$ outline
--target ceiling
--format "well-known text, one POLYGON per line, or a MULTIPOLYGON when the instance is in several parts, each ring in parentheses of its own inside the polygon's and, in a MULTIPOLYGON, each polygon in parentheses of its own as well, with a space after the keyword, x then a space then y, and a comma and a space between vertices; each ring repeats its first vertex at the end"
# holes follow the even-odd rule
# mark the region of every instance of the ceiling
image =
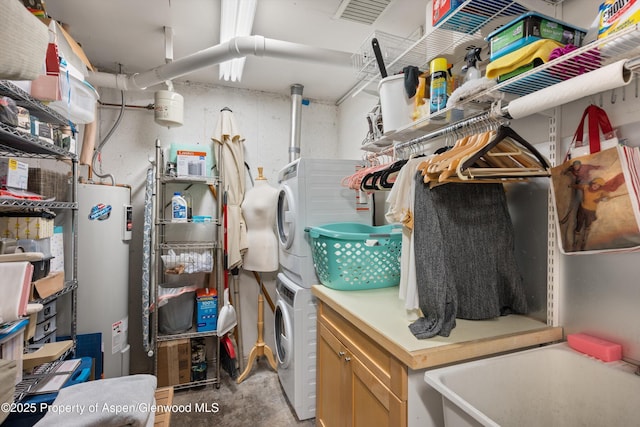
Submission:
MULTIPOLYGON (((174 61, 219 43, 220 0, 46 0, 47 14, 66 25, 69 32, 82 46, 91 63, 100 71, 111 72, 120 71, 127 74, 148 71, 165 63, 165 27, 173 28, 173 56, 174 61)), ((335 18, 342 0, 258 0, 252 35, 259 35, 267 38, 351 53, 357 52, 375 31, 405 37, 415 33, 425 22, 427 0, 393 0, 372 25, 335 18)), ((214 65, 191 73, 176 79, 250 89, 289 95, 292 83, 304 84, 304 97, 335 103, 359 83, 355 66, 349 62, 341 66, 289 59, 248 56, 241 82, 227 82, 218 80, 218 66, 214 65)))

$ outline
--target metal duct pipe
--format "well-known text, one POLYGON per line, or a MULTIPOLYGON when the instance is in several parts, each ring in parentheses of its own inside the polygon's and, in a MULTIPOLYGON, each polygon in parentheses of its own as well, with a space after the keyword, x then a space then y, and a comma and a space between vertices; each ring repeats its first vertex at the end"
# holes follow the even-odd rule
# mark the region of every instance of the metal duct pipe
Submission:
POLYGON ((105 73, 101 72, 90 72, 86 80, 96 87, 113 88, 123 90, 143 90, 149 87, 231 59, 242 57, 249 55, 309 61, 342 66, 351 66, 351 54, 344 52, 337 51, 266 38, 258 35, 234 38, 224 43, 210 47, 172 62, 157 67, 148 71, 131 75, 105 73))
POLYGON ((289 158, 289 163, 300 157, 300 144, 301 122, 302 95, 304 85, 299 84, 293 84, 291 87, 291 122, 290 135, 289 158))

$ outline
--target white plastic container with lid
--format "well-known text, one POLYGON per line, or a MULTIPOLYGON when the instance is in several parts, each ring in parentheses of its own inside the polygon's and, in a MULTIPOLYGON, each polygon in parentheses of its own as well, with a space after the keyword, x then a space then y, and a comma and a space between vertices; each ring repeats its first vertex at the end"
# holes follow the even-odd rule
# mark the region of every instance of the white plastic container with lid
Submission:
POLYGON ((187 209, 187 203, 185 199, 181 195, 179 192, 175 192, 172 198, 172 204, 171 222, 188 222, 187 209))

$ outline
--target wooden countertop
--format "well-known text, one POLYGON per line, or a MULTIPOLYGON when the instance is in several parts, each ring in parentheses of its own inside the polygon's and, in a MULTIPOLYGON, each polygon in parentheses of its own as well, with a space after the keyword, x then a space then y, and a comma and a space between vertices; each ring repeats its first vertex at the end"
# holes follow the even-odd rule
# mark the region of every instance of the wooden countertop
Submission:
POLYGON ((331 289, 322 285, 313 285, 312 292, 320 301, 333 309, 382 346, 411 369, 423 369, 494 354, 562 340, 563 336, 561 327, 551 327, 540 321, 523 315, 510 315, 488 320, 477 321, 456 319, 456 325, 449 337, 436 336, 428 339, 418 340, 407 327, 416 319, 408 314, 398 296, 398 287, 359 291, 340 291, 331 289))

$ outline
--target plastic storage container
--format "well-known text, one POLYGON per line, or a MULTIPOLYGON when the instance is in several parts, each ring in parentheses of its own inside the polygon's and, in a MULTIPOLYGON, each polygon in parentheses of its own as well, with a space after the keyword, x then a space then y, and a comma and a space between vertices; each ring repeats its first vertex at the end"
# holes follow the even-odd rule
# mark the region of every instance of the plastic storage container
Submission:
POLYGON ((490 44, 490 59, 492 61, 531 43, 541 39, 549 39, 557 41, 563 44, 572 44, 578 47, 582 46, 582 40, 586 34, 586 30, 535 12, 530 12, 522 15, 521 16, 488 35, 487 40, 490 44))
POLYGON ((379 91, 384 133, 392 132, 412 122, 412 115, 414 107, 413 99, 408 98, 404 84, 404 73, 383 78, 380 82, 378 87, 379 91))
POLYGON ((92 123, 95 119, 96 104, 99 96, 95 88, 85 81, 77 79, 69 75, 60 76, 62 100, 50 102, 48 106, 73 122, 79 124, 92 123))
POLYGON ((193 324, 194 309, 195 303, 195 292, 189 291, 170 298, 165 304, 159 307, 158 328, 161 333, 168 334, 174 334, 183 333, 192 328, 193 324))
POLYGON ((334 223, 321 226, 307 228, 311 239, 312 255, 316 272, 322 284, 330 288, 340 290, 361 290, 388 287, 398 285, 400 278, 400 260, 402 240, 401 228, 395 225, 373 226, 356 223, 334 223))

